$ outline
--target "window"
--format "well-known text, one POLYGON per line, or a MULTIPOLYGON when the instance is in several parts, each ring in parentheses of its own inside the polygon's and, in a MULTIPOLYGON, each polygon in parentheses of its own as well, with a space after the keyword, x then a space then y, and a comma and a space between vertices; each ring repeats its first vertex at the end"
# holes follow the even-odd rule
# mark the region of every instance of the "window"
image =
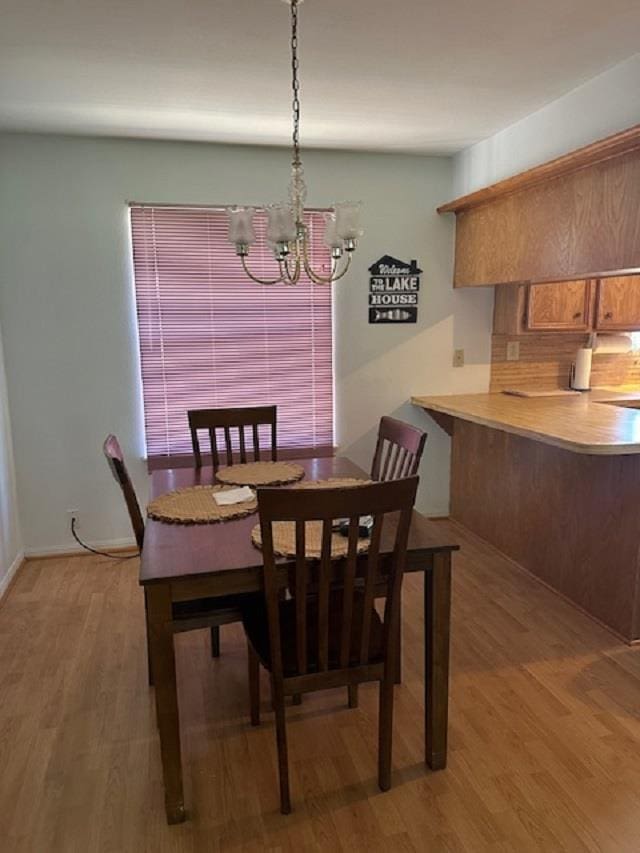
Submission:
MULTIPOLYGON (((227 216, 223 209, 209 208, 132 205, 130 212, 141 361, 147 452, 150 461, 192 453, 186 413, 188 409, 277 404, 278 408, 278 445, 286 451, 326 453, 333 444, 332 286, 312 284, 305 276, 297 286, 256 284, 247 279, 233 245, 227 240, 227 216)), ((249 257, 251 271, 263 277, 273 277, 278 267, 265 240, 266 214, 256 213, 257 240, 249 257)), ((304 218, 309 229, 311 259, 315 268, 330 270, 330 250, 322 244, 323 218, 320 211, 307 211, 304 218)))

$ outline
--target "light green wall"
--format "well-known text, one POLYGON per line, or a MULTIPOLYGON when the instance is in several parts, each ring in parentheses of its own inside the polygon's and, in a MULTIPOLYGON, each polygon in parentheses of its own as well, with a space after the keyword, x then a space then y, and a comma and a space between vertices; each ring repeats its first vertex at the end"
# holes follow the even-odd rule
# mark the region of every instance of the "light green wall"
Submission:
MULTIPOLYGON (((8 134, 0 137, 0 301, 21 516, 27 550, 37 552, 69 547, 66 508, 80 508, 84 536, 95 542, 117 542, 130 536, 121 501, 99 451, 108 431, 118 433, 130 458, 138 486, 144 495, 146 478, 142 462, 143 434, 126 201, 222 204, 241 203, 263 204, 284 197, 288 181, 288 153, 281 149, 8 134)), ((337 439, 343 452, 368 467, 378 420, 383 413, 395 413, 430 429, 419 500, 420 509, 431 514, 447 513, 449 440, 429 419, 406 402, 412 393, 486 390, 488 386, 492 292, 452 292, 453 221, 435 214, 436 205, 452 196, 451 159, 313 151, 305 155, 310 206, 327 206, 337 199, 362 198, 366 232, 348 277, 335 286, 336 406, 337 439), (371 326, 367 322, 368 265, 386 252, 405 259, 417 258, 424 271, 418 325, 371 326), (453 346, 465 348, 467 367, 452 369, 453 346)))

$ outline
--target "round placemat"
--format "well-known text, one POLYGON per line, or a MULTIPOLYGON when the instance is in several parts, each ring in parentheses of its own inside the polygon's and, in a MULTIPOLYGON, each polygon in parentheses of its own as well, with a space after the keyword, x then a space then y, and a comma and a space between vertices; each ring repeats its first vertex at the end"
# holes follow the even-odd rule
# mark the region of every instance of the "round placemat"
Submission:
POLYGON ((300 465, 286 462, 258 462, 239 464, 220 469, 215 473, 218 481, 239 486, 282 485, 294 482, 301 479, 304 475, 304 470, 300 465))
POLYGON ((215 492, 230 490, 231 486, 221 485, 208 486, 200 485, 180 489, 161 495, 149 504, 147 510, 148 517, 157 520, 170 523, 187 524, 197 524, 214 523, 247 516, 257 511, 257 502, 254 495, 252 499, 237 504, 225 506, 219 506, 214 498, 215 492))
MULTIPOLYGON (((273 523, 272 527, 273 533, 274 553, 279 556, 288 557, 296 556, 295 522, 282 521, 273 523)), ((325 480, 309 481, 295 485, 295 489, 347 488, 370 484, 371 480, 362 480, 354 478, 330 478, 325 480)), ((307 558, 320 558, 321 554, 322 532, 322 521, 311 521, 306 523, 305 536, 305 550, 307 558)), ((332 535, 331 548, 331 556, 335 559, 346 556, 348 552, 348 539, 335 531, 332 535)), ((253 529, 251 534, 252 542, 257 548, 262 549, 262 541, 260 525, 256 525, 253 529)), ((357 547, 358 553, 367 552, 369 545, 369 539, 359 539, 357 547)))
MULTIPOLYGON (((296 551, 295 522, 282 521, 272 523, 274 551, 276 555, 284 557, 295 557, 296 551)), ((322 528, 323 524, 321 521, 310 521, 306 523, 305 538, 305 550, 307 558, 313 559, 321 557, 322 528)), ((348 551, 348 539, 337 532, 333 532, 331 543, 331 558, 336 559, 347 556, 348 551)), ((262 541, 260 525, 256 525, 253 529, 251 535, 252 542, 257 548, 262 549, 262 541)), ((369 539, 358 539, 357 552, 361 553, 366 552, 369 546, 369 539)))
POLYGON ((345 477, 343 478, 335 477, 322 480, 311 480, 296 484, 293 488, 301 489, 314 488, 345 488, 354 487, 372 484, 373 481, 366 479, 361 479, 345 477))

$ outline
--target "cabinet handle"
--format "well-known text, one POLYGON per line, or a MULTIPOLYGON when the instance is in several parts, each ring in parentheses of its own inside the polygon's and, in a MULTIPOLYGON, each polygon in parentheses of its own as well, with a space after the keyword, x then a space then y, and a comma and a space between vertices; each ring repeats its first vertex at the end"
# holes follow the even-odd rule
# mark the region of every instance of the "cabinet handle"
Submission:
POLYGON ((609 320, 613 318, 613 313, 610 311, 609 311, 604 314, 604 319, 605 319, 609 320))
POLYGON ((582 316, 582 312, 577 312, 573 314, 573 319, 580 319, 582 316))

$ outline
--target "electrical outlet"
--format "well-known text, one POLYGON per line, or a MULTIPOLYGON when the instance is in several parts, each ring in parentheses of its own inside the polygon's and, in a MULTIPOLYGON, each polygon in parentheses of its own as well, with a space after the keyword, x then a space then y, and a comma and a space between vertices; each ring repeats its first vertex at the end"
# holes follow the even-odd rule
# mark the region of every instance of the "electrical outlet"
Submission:
POLYGON ((80 525, 80 513, 78 509, 68 509, 67 512, 68 528, 71 529, 72 520, 76 519, 75 520, 75 529, 78 529, 80 525))
POLYGON ((520 357, 520 341, 508 341, 506 349, 506 357, 507 361, 518 361, 520 357))
POLYGON ((455 349, 453 356, 453 367, 464 367, 464 349, 455 349))

